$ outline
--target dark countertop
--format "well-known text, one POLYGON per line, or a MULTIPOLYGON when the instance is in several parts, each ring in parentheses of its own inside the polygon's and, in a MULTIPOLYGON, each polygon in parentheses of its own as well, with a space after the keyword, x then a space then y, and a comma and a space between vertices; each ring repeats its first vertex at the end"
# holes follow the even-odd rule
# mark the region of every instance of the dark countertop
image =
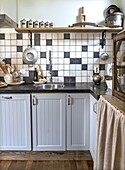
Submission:
POLYGON ((90 82, 91 83, 83 83, 71 84, 67 84, 62 88, 50 90, 51 89, 41 89, 38 87, 37 87, 33 84, 27 84, 17 85, 15 86, 9 85, 6 87, 1 87, 0 90, 0 94, 13 93, 13 94, 16 93, 54 93, 58 92, 65 93, 63 92, 70 93, 90 93, 98 100, 101 94, 102 95, 106 95, 106 94, 110 95, 112 94, 112 90, 108 89, 107 88, 105 83, 101 83, 100 85, 94 85, 94 84, 90 82))

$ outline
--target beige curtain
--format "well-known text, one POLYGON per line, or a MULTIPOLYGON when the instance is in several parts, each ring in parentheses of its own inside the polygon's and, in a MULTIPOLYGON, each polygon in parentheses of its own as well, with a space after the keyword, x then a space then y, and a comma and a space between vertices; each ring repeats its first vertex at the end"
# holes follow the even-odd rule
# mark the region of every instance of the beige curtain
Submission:
POLYGON ((118 110, 106 100, 105 99, 103 96, 101 96, 98 102, 97 121, 97 127, 96 146, 96 156, 94 164, 94 170, 125 170, 125 115, 118 110))

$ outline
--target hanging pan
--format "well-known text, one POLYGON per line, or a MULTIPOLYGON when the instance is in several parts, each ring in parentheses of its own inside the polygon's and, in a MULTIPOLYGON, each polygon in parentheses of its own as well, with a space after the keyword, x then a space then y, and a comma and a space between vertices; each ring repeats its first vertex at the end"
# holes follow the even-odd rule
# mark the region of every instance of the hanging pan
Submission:
POLYGON ((24 50, 23 55, 23 59, 24 63, 29 64, 35 64, 37 62, 38 58, 38 53, 36 49, 34 48, 32 48, 32 42, 31 44, 32 40, 32 37, 30 33, 29 37, 30 39, 30 43, 29 47, 24 50))

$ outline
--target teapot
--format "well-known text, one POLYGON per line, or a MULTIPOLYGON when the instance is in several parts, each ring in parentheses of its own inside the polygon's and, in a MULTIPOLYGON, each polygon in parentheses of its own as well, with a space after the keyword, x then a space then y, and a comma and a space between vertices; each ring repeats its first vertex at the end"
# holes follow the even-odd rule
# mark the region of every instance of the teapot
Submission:
POLYGON ((100 83, 102 80, 103 82, 105 78, 102 74, 102 76, 98 73, 93 73, 93 81, 95 85, 100 85, 100 83))

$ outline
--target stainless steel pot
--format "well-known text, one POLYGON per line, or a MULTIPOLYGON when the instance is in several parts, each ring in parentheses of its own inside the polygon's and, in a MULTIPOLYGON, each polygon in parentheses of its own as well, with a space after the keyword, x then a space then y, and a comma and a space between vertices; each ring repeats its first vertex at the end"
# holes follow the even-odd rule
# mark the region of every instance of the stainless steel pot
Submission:
POLYGON ((29 47, 25 49, 23 53, 23 59, 24 63, 29 64, 35 64, 38 59, 38 53, 36 49, 31 47, 29 47))
POLYGON ((123 14, 120 12, 114 12, 116 13, 112 13, 107 16, 105 20, 106 26, 111 27, 121 27, 123 24, 123 14))

